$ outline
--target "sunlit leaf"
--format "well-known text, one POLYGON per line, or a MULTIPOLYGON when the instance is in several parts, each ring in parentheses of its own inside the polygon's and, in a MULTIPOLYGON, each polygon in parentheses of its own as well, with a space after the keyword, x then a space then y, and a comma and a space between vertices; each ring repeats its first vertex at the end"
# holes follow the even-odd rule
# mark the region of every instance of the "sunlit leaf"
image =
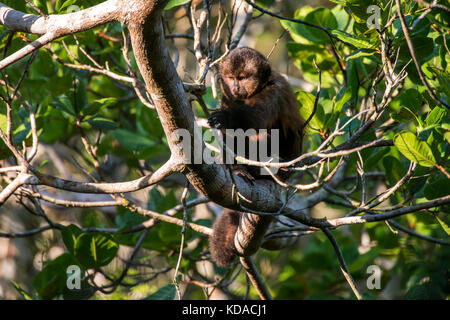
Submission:
POLYGON ((179 6, 190 2, 190 0, 170 0, 167 4, 165 8, 163 9, 168 10, 169 10, 177 6, 179 6))
MULTIPOLYGON (((314 111, 315 97, 310 93, 303 91, 296 91, 296 96, 299 103, 300 109, 300 113, 305 120, 309 118, 314 111)), ((318 103, 314 116, 310 119, 309 125, 317 129, 324 129, 325 117, 322 106, 318 103)))
POLYGON ((408 159, 422 166, 429 167, 436 165, 436 161, 429 145, 425 142, 418 139, 413 133, 409 132, 403 132, 396 135, 394 139, 394 144, 401 153, 408 159))
POLYGON ((175 285, 171 284, 170 284, 161 288, 151 295, 145 298, 144 300, 172 300, 175 298, 176 290, 175 285))
POLYGON ((97 268, 109 264, 116 255, 119 247, 116 241, 112 237, 111 235, 104 233, 84 233, 78 236, 74 245, 74 255, 84 268, 88 269, 93 268, 97 268))

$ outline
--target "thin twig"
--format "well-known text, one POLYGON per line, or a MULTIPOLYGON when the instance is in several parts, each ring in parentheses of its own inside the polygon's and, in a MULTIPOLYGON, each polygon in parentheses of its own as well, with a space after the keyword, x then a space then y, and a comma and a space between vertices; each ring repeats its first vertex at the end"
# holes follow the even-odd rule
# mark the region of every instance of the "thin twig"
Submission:
POLYGON ((315 67, 318 72, 319 76, 319 81, 315 98, 314 106, 313 110, 311 114, 305 122, 303 126, 305 128, 306 128, 308 124, 314 116, 316 112, 321 89, 321 71, 320 69, 317 65, 315 60, 313 60, 314 64, 315 67))
POLYGON ((181 198, 181 200, 183 207, 183 224, 181 232, 181 241, 180 246, 179 255, 173 278, 173 282, 175 286, 179 301, 180 299, 181 301, 181 293, 178 282, 177 278, 178 276, 178 271, 181 264, 185 239, 186 228, 187 220, 187 216, 186 199, 189 190, 188 185, 184 188, 181 198))
POLYGON ((410 37, 408 28, 406 24, 405 19, 402 12, 400 0, 395 0, 397 8, 398 16, 399 16, 402 28, 409 50, 412 58, 417 70, 420 79, 432 99, 450 109, 450 105, 446 103, 435 94, 430 86, 427 81, 423 72, 420 64, 417 58, 413 44, 410 37))
POLYGON ((272 300, 272 297, 269 290, 265 284, 253 261, 254 260, 250 257, 240 257, 240 261, 254 287, 258 293, 258 294, 262 300, 272 300))
POLYGON ((363 298, 357 287, 357 286, 349 271, 347 267, 341 251, 334 237, 329 229, 325 228, 322 229, 322 230, 328 238, 332 245, 334 249, 338 259, 342 273, 349 284, 353 292, 357 298, 359 300, 363 300, 363 298))
POLYGON ((396 222, 390 219, 390 223, 397 229, 405 233, 418 238, 431 242, 443 245, 450 246, 450 241, 447 241, 428 236, 420 234, 415 231, 405 227, 396 222))
POLYGON ((347 42, 332 34, 327 28, 317 25, 312 24, 302 20, 286 17, 280 15, 267 10, 261 7, 252 1, 248 0, 244 0, 256 9, 270 16, 275 17, 281 20, 284 20, 293 22, 306 25, 307 26, 321 30, 327 34, 330 38, 335 39, 347 45, 352 45, 347 42))

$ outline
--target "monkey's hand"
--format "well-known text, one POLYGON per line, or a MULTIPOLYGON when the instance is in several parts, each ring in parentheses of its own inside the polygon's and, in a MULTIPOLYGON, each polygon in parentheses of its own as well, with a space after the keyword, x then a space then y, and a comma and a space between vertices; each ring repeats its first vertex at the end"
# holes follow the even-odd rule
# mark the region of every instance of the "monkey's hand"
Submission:
POLYGON ((219 111, 214 111, 210 116, 208 120, 208 122, 211 128, 224 129, 231 129, 231 125, 232 121, 230 113, 224 110, 217 110, 219 111))

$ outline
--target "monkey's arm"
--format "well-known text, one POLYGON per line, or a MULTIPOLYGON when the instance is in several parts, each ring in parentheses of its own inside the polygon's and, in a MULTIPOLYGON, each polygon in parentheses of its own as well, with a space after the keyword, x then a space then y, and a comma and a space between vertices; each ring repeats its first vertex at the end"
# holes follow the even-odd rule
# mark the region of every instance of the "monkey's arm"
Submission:
POLYGON ((219 109, 211 113, 208 122, 212 128, 223 129, 241 129, 246 130, 250 128, 256 129, 261 128, 257 125, 261 122, 255 118, 255 109, 241 101, 237 101, 229 104, 225 104, 219 109))

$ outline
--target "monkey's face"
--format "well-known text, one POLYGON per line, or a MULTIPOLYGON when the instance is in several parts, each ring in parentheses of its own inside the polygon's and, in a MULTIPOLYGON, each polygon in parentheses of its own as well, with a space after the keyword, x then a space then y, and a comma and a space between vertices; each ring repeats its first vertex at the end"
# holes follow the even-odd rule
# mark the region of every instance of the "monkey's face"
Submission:
POLYGON ((244 100, 252 96, 255 91, 256 91, 260 84, 259 79, 252 75, 245 73, 241 72, 239 73, 234 73, 226 74, 222 79, 225 85, 232 97, 236 100, 244 100))
POLYGON ((244 100, 250 98, 262 88, 267 82, 271 72, 270 64, 263 55, 253 49, 244 47, 233 50, 227 58, 222 63, 219 68, 219 72, 221 81, 222 89, 225 95, 232 100, 244 100))

